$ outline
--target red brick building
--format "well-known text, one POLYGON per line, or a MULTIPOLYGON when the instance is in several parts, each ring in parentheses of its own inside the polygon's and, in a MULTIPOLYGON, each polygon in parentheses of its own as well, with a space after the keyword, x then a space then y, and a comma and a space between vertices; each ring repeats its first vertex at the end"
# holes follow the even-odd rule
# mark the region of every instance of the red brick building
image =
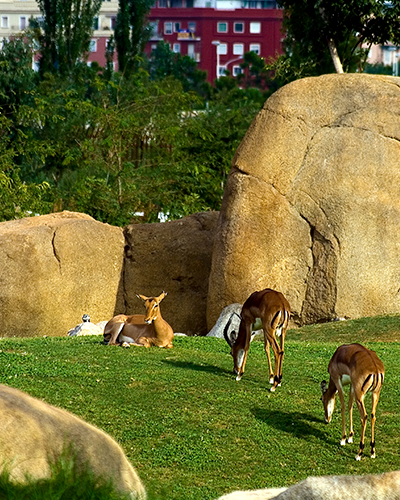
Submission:
POLYGON ((282 53, 282 10, 277 8, 275 1, 219 0, 206 1, 202 0, 156 0, 149 17, 153 30, 153 35, 145 50, 149 55, 161 39, 170 45, 170 49, 183 55, 188 55, 198 62, 200 69, 207 71, 208 81, 213 82, 217 75, 223 75, 226 69, 234 75, 240 72, 240 66, 245 52, 253 51, 267 60, 277 54, 282 53))

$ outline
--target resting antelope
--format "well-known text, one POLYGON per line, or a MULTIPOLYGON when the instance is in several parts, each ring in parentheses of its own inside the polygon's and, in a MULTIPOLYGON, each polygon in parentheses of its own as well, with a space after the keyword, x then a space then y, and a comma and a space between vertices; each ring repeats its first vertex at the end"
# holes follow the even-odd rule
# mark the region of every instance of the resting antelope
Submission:
POLYGON ((146 315, 118 315, 111 319, 106 325, 104 329, 103 341, 109 345, 120 345, 125 343, 130 344, 148 347, 153 346, 168 348, 173 348, 173 343, 174 333, 172 328, 162 317, 159 304, 168 293, 164 292, 157 297, 147 297, 143 295, 136 295, 144 301, 146 311, 146 315))
POLYGON ((345 403, 344 398, 343 385, 350 384, 350 389, 348 406, 349 412, 349 433, 348 442, 352 444, 354 434, 352 416, 353 403, 355 399, 360 414, 362 426, 359 449, 356 460, 360 460, 363 452, 367 415, 364 403, 364 397, 367 392, 372 392, 371 427, 371 458, 375 458, 375 450, 374 429, 376 418, 376 410, 384 378, 385 369, 383 364, 374 351, 370 350, 359 344, 342 345, 338 348, 329 362, 328 369, 330 376, 328 387, 325 380, 321 382, 322 398, 325 415, 325 420, 328 424, 331 420, 335 404, 336 393, 338 392, 341 404, 342 422, 342 434, 341 445, 346 445, 345 403))
POLYGON ((257 291, 250 295, 244 304, 241 311, 241 318, 238 335, 231 348, 231 353, 234 363, 234 371, 237 375, 236 380, 239 381, 243 375, 250 343, 252 326, 256 321, 257 317, 261 319, 262 326, 264 333, 265 350, 268 360, 271 388, 271 392, 275 391, 276 387, 281 385, 282 375, 282 366, 284 354, 284 342, 290 314, 290 306, 283 294, 271 289, 266 289, 261 291, 257 291), (272 369, 270 354, 270 344, 273 350, 275 361, 275 368, 273 373, 272 369), (280 347, 278 344, 276 337, 280 337, 280 347))

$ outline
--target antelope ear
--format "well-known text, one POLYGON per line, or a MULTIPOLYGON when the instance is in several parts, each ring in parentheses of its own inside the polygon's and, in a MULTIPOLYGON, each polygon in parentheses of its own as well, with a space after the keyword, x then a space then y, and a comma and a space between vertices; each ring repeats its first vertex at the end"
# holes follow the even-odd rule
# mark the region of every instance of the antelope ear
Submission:
POLYGON ((167 294, 168 293, 163 291, 157 298, 158 302, 160 302, 164 299, 167 294))
POLYGON ((324 380, 323 380, 320 385, 322 393, 324 394, 327 390, 327 382, 324 380))
POLYGON ((145 301, 149 298, 145 296, 140 294, 136 294, 136 296, 144 301, 145 301))

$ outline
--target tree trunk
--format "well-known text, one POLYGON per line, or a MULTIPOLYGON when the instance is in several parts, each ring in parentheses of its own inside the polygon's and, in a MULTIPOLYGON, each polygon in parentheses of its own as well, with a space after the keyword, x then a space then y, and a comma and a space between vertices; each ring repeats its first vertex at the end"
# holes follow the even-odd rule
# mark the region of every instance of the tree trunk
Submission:
POLYGON ((328 45, 331 56, 336 72, 337 73, 344 73, 341 61, 339 56, 337 50, 335 43, 333 39, 328 39, 328 45))

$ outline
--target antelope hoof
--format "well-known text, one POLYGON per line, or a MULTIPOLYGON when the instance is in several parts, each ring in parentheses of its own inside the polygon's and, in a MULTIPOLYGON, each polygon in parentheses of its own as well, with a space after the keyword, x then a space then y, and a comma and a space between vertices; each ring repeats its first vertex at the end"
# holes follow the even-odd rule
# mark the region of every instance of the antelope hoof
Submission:
POLYGON ((342 438, 341 442, 340 443, 341 446, 345 446, 346 444, 346 438, 342 438))
POLYGON ((356 461, 360 461, 361 460, 361 456, 359 453, 355 458, 356 461))
POLYGON ((371 454, 371 458, 373 459, 377 457, 376 456, 375 452, 371 454))
POLYGON ((270 392, 275 392, 276 388, 276 386, 272 386, 270 389, 270 392))
POLYGON ((350 436, 347 441, 349 444, 353 443, 353 436, 350 436))
POLYGON ((130 344, 127 342, 123 342, 121 345, 121 346, 126 348, 130 348, 130 344))
POLYGON ((272 384, 274 383, 274 376, 272 375, 270 375, 269 383, 272 384))
POLYGON ((236 381, 240 381, 241 379, 241 375, 238 374, 236 378, 236 381))

